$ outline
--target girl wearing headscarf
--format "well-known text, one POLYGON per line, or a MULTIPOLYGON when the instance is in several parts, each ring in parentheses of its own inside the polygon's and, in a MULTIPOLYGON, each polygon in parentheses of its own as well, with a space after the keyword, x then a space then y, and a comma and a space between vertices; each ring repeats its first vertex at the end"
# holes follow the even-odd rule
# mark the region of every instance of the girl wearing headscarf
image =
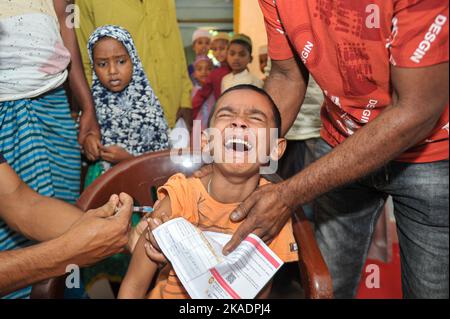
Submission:
MULTIPOLYGON (((98 148, 101 160, 89 167, 85 185, 89 185, 92 181, 116 163, 144 153, 169 149, 168 126, 162 108, 147 78, 130 33, 126 30, 118 26, 106 25, 95 30, 88 41, 88 52, 93 71, 92 76, 92 92, 97 116, 101 131, 101 140, 95 135, 89 135, 86 139, 91 148, 98 148)), ((83 277, 87 290, 99 279, 106 279, 112 282, 120 283, 127 269, 130 257, 123 254, 118 254, 103 261, 92 267, 83 269, 83 277)), ((140 215, 133 215, 132 225, 139 223, 140 215)))
POLYGON ((106 25, 95 30, 88 42, 88 53, 93 70, 92 93, 102 137, 101 141, 94 135, 87 137, 87 143, 99 149, 101 160, 95 165, 90 167, 86 180, 86 184, 90 184, 92 180, 115 164, 123 160, 149 152, 164 150, 169 148, 168 127, 162 108, 145 74, 130 33, 126 30, 118 26, 106 25))

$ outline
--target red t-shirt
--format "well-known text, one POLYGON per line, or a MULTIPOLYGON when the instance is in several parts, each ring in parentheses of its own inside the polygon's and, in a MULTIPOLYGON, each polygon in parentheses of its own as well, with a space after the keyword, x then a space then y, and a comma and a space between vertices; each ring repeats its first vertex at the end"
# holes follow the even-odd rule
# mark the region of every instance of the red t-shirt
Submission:
POLYGON ((231 72, 229 65, 225 63, 220 67, 213 70, 210 74, 207 80, 205 85, 195 94, 192 100, 193 109, 200 108, 203 104, 209 97, 213 93, 216 101, 221 95, 221 84, 223 77, 231 72))
MULTIPOLYGON (((423 67, 448 62, 448 26, 449 6, 448 1, 436 0, 359 0, 355 1, 319 0, 259 0, 265 19, 269 42, 269 56, 275 60, 285 60, 294 57, 288 38, 293 48, 324 92, 325 98, 321 113, 323 125, 321 135, 331 146, 336 146, 382 112, 384 108, 391 104, 390 66, 413 68, 423 67)), ((429 162, 448 159, 449 119, 448 103, 446 108, 432 132, 426 139, 400 156, 397 160, 408 162, 429 162)))

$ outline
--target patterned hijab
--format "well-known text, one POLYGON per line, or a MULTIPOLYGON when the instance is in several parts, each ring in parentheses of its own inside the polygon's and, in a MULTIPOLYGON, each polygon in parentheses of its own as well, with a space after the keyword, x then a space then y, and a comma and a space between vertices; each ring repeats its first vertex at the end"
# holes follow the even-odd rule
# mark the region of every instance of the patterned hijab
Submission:
POLYGON ((93 69, 93 80, 92 91, 96 112, 102 135, 102 142, 104 146, 119 145, 135 156, 148 152, 169 149, 168 128, 161 105, 150 85, 135 47, 132 37, 128 31, 118 26, 106 25, 96 29, 90 37, 88 43, 88 49, 91 65, 94 66, 93 52, 95 44, 104 37, 108 37, 118 40, 127 50, 133 65, 133 75, 128 87, 121 92, 115 93, 110 91, 101 84, 93 69))

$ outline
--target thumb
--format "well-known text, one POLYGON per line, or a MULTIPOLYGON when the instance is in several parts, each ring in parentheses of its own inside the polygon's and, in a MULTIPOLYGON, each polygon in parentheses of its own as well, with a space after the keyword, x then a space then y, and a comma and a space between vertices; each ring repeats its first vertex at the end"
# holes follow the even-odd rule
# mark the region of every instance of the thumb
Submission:
POLYGON ((127 223, 130 221, 133 209, 133 198, 129 195, 125 193, 120 193, 119 197, 121 204, 119 211, 118 218, 126 222, 127 223))
POLYGON ((114 215, 116 211, 117 206, 119 202, 119 198, 116 194, 112 195, 107 203, 101 207, 97 209, 92 212, 94 216, 104 218, 106 218, 114 215))
POLYGON ((102 150, 104 147, 101 142, 99 138, 97 139, 96 140, 96 144, 98 148, 98 149, 102 150))
POLYGON ((225 256, 227 255, 237 248, 242 241, 251 233, 254 227, 247 219, 245 222, 241 224, 237 230, 233 235, 230 241, 224 246, 223 253, 225 256))
POLYGON ((252 194, 233 211, 230 215, 230 220, 233 222, 240 222, 246 218, 253 207, 256 203, 256 195, 252 194))
POLYGON ((211 164, 207 164, 209 165, 205 165, 198 170, 193 173, 193 177, 200 178, 210 175, 212 172, 213 171, 212 166, 211 164))

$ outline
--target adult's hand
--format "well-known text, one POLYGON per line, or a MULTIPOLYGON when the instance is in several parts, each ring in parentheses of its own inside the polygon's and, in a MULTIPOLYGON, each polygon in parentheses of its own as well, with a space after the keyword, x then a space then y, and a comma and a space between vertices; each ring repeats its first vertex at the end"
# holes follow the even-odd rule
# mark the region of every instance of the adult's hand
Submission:
POLYGON ((291 214, 292 210, 288 203, 284 202, 281 193, 288 191, 282 183, 278 184, 271 184, 265 185, 259 188, 253 193, 231 213, 230 218, 233 222, 239 222, 243 220, 243 222, 238 228, 231 239, 224 248, 223 252, 226 256, 231 252, 251 233, 255 234, 268 244, 277 236, 288 220, 291 214))
POLYGON ((117 145, 113 145, 107 147, 101 146, 101 148, 100 155, 102 159, 111 163, 115 164, 128 159, 129 159, 134 157, 123 148, 117 145))
POLYGON ((212 165, 210 164, 202 166, 202 167, 198 170, 194 172, 192 176, 196 178, 202 178, 211 174, 212 172, 212 165))
POLYGON ((91 161, 95 161, 99 159, 101 150, 103 146, 102 145, 100 139, 97 135, 93 134, 89 134, 89 135, 85 137, 83 147, 85 154, 87 159, 91 161))
POLYGON ((79 121, 79 128, 78 141, 80 145, 84 145, 85 138, 89 135, 95 135, 100 141, 101 134, 99 126, 97 121, 96 116, 93 110, 89 110, 87 111, 83 111, 81 114, 79 121))
POLYGON ((80 266, 85 266, 93 264, 109 256, 123 251, 128 242, 128 235, 130 228, 130 220, 132 212, 133 199, 125 193, 118 195, 112 195, 108 203, 100 208, 88 211, 62 236, 66 243, 65 245, 73 257, 69 262, 74 263, 80 266))

